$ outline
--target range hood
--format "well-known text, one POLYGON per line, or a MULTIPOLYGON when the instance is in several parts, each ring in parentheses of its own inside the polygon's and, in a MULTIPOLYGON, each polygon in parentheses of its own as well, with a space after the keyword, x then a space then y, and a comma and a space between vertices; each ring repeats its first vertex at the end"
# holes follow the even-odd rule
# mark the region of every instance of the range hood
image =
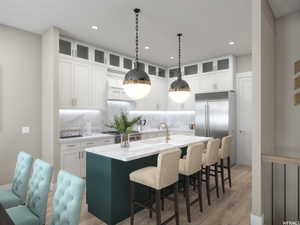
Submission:
POLYGON ((133 100, 129 98, 125 92, 123 88, 123 81, 125 73, 125 72, 120 71, 116 70, 108 69, 107 77, 108 83, 108 100, 128 101, 132 101, 133 100))

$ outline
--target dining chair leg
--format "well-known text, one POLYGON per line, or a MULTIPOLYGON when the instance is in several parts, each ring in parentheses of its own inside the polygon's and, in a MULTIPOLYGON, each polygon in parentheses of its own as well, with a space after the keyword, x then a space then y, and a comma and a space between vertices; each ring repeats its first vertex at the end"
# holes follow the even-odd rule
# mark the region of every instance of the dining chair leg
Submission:
POLYGON ((222 189, 224 195, 225 192, 225 185, 224 170, 224 160, 222 159, 220 160, 221 172, 221 177, 222 189))
POLYGON ((231 166, 230 157, 228 157, 227 159, 227 163, 228 175, 229 183, 230 189, 232 187, 231 176, 231 166))
POLYGON ((211 205, 210 194, 210 173, 209 175, 210 171, 210 166, 206 166, 205 170, 206 182, 206 189, 207 197, 208 205, 211 205))
POLYGON ((215 180, 216 190, 217 198, 221 197, 219 195, 218 179, 218 169, 217 162, 214 166, 215 171, 214 169, 215 173, 215 180))
POLYGON ((130 182, 130 210, 131 214, 130 219, 130 224, 133 225, 134 225, 134 213, 135 215, 134 208, 134 198, 135 190, 134 183, 132 182, 130 182))
POLYGON ((176 225, 179 225, 179 214, 178 199, 178 183, 175 183, 174 186, 174 201, 175 217, 176 225))
POLYGON ((161 225, 161 194, 160 190, 156 190, 155 192, 156 202, 156 219, 157 225, 161 225))
POLYGON ((189 189, 190 184, 189 180, 190 182, 189 176, 185 176, 185 190, 186 202, 187 216, 189 224, 191 221, 190 204, 190 200, 189 189))
POLYGON ((203 208, 202 195, 202 180, 201 182, 202 177, 202 173, 200 170, 197 174, 198 186, 197 184, 198 190, 198 196, 199 202, 200 212, 203 212, 203 208))

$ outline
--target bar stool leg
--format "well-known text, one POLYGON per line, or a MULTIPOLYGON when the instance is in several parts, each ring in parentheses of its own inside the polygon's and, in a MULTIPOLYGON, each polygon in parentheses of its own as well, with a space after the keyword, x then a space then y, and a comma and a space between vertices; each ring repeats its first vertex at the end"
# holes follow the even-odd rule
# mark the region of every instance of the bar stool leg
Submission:
POLYGON ((210 171, 210 166, 206 166, 205 170, 206 180, 206 189, 207 195, 208 205, 211 205, 210 194, 210 173, 209 175, 210 171))
POLYGON ((134 183, 132 182, 130 182, 130 212, 131 210, 130 223, 132 225, 134 225, 134 217, 135 213, 134 206, 134 200, 135 196, 134 198, 135 190, 134 183))
POLYGON ((222 159, 220 160, 221 168, 221 175, 222 189, 224 195, 225 192, 225 185, 224 170, 224 160, 222 159))
POLYGON ((198 194, 199 202, 200 212, 203 212, 203 208, 202 195, 202 180, 201 182, 202 177, 202 173, 200 170, 197 174, 198 186, 197 184, 198 190, 198 194))
POLYGON ((186 200, 187 216, 189 224, 191 221, 190 206, 190 201, 189 188, 190 184, 189 180, 190 182, 189 176, 185 176, 185 192, 186 200))
POLYGON ((160 190, 155 190, 156 202, 156 217, 157 225, 161 225, 161 194, 160 190))
POLYGON ((175 215, 176 225, 179 225, 179 214, 178 199, 178 183, 175 183, 174 186, 174 203, 175 215))
POLYGON ((161 202, 162 210, 163 212, 165 207, 163 206, 165 206, 164 201, 165 203, 164 198, 164 191, 162 188, 161 193, 161 202))
POLYGON ((153 190, 149 189, 149 194, 150 206, 149 213, 149 217, 152 218, 152 212, 153 198, 152 191, 153 190))
POLYGON ((219 195, 218 178, 218 169, 217 162, 214 166, 215 172, 215 182, 216 188, 217 198, 221 197, 219 195))
POLYGON ((229 183, 230 189, 232 187, 231 178, 231 168, 230 157, 228 157, 227 159, 227 163, 228 175, 229 183))

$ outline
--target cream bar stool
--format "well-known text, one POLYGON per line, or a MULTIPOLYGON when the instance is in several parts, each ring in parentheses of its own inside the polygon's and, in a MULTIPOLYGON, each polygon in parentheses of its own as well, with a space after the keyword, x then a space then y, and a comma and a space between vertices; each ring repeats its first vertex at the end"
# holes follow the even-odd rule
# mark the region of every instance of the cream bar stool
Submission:
POLYGON ((229 187, 231 187, 232 186, 231 181, 231 171, 230 166, 231 168, 230 156, 230 152, 232 140, 232 136, 227 136, 222 138, 222 142, 221 147, 219 150, 220 166, 219 166, 221 170, 218 172, 221 173, 221 177, 222 187, 223 193, 225 193, 225 181, 228 180, 229 180, 229 187), (224 168, 228 169, 227 170, 227 174, 228 174, 227 178, 224 177, 224 168), (225 158, 227 161, 227 166, 224 166, 224 162, 225 158))
POLYGON ((191 220, 190 206, 199 201, 199 205, 201 213, 203 211, 202 196, 202 180, 201 182, 202 173, 201 168, 202 170, 202 155, 204 151, 204 147, 205 147, 203 143, 196 143, 198 144, 189 145, 187 150, 187 154, 185 158, 179 160, 179 174, 183 176, 184 176, 184 186, 186 202, 187 214, 188 221, 190 224, 191 220), (195 174, 196 174, 198 193, 198 198, 191 202, 190 201, 190 195, 189 191, 190 181, 190 177, 195 174))
POLYGON ((179 160, 181 153, 181 149, 174 149, 159 154, 157 163, 157 167, 146 167, 135 171, 130 174, 130 196, 131 218, 130 223, 133 225, 134 223, 135 205, 146 208, 149 208, 151 213, 152 211, 156 212, 156 217, 157 225, 165 224, 169 222, 175 218, 176 222, 176 225, 179 225, 178 199, 178 182, 179 172, 178 174, 179 166, 179 160), (174 190, 174 202, 175 214, 164 222, 161 222, 161 190, 173 184, 174 190), (139 202, 135 201, 135 183, 141 184, 155 190, 155 196, 156 206, 155 211, 152 207, 152 202, 150 199, 150 204, 146 204, 139 202))
POLYGON ((208 204, 209 206, 211 203, 210 196, 210 192, 216 189, 217 197, 219 198, 218 178, 218 169, 219 153, 220 139, 211 139, 213 140, 209 140, 207 146, 206 153, 203 154, 203 163, 205 175, 205 180, 202 181, 206 182, 206 188, 208 204), (215 178, 215 187, 211 189, 210 188, 210 176, 214 176, 215 178), (214 168, 212 171, 210 166, 214 166, 214 168), (210 173, 211 171, 215 173, 212 174, 210 173))

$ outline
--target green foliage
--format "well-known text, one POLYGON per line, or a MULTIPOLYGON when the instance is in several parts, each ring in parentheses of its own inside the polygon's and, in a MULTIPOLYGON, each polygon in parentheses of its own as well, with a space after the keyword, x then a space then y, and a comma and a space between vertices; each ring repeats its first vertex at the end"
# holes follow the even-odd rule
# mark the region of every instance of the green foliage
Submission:
POLYGON ((115 116, 114 121, 108 124, 106 124, 107 127, 112 128, 118 131, 123 134, 128 134, 132 132, 133 131, 133 127, 141 118, 141 116, 137 117, 136 117, 131 120, 128 119, 128 115, 126 113, 122 112, 120 116, 115 116))

